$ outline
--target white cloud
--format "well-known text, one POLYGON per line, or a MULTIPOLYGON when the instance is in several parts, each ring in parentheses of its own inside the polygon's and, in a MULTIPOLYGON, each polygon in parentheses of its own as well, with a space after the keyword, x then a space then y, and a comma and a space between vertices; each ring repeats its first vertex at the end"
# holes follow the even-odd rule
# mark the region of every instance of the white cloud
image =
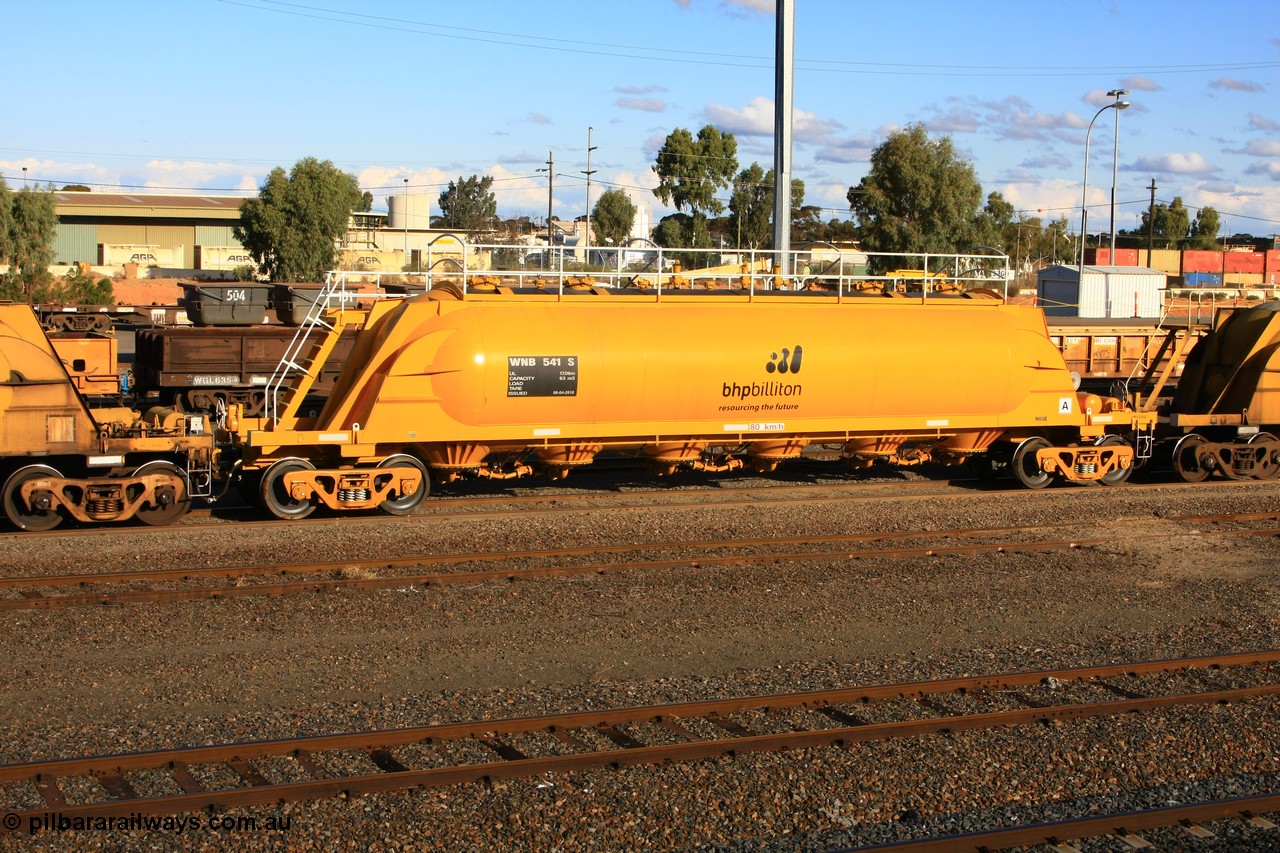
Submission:
POLYGON ((703 111, 703 116, 707 121, 728 132, 751 136, 768 136, 773 134, 773 101, 763 97, 753 98, 747 106, 739 110, 718 104, 710 104, 703 111))
POLYGON ((722 0, 721 7, 731 11, 736 8, 760 14, 774 14, 776 7, 775 0, 722 0))
POLYGON ((840 140, 832 140, 815 151, 814 158, 816 162, 841 164, 842 163, 868 162, 875 147, 879 144, 876 139, 868 136, 859 136, 840 140))
POLYGON ((1272 139, 1268 140, 1254 140, 1247 143, 1243 153, 1253 156, 1264 157, 1280 157, 1280 139, 1272 139))
POLYGON ((1131 76, 1122 82, 1121 87, 1134 91, 1148 91, 1150 92, 1161 91, 1164 89, 1158 83, 1148 78, 1135 76, 1131 76))
POLYGON ((926 125, 931 132, 946 133, 976 133, 982 126, 982 119, 972 108, 964 106, 955 106, 944 112, 940 112, 927 119, 926 125))
POLYGON ((1242 81, 1227 77, 1220 77, 1209 84, 1210 88, 1244 92, 1260 92, 1265 88, 1260 84, 1248 81, 1242 81))
POLYGON ((1061 154, 1050 152, 1041 152, 1038 156, 1024 160, 1019 164, 1021 168, 1033 171, 1061 170, 1071 168, 1076 162, 1061 154))
POLYGON ((1268 178, 1273 181, 1280 182, 1280 161, 1271 160, 1269 161, 1264 161, 1251 165, 1244 170, 1245 174, 1263 176, 1268 178))
POLYGON ((621 95, 636 96, 667 92, 667 88, 663 86, 654 84, 642 86, 620 86, 614 87, 613 91, 621 95))
POLYGON ((157 192, 174 192, 178 193, 246 191, 256 193, 269 170, 265 168, 255 171, 249 170, 242 164, 193 160, 152 159, 136 170, 107 168, 93 164, 59 164, 58 168, 72 170, 79 176, 73 181, 62 181, 88 184, 96 189, 111 191, 115 187, 140 187, 157 192), (97 182, 107 184, 100 188, 93 185, 97 182))
POLYGON ((620 98, 615 101, 615 105, 623 109, 634 110, 646 112, 664 112, 667 108, 667 104, 665 100, 657 98, 636 98, 628 97, 626 98, 620 98))
POLYGON ((1087 123, 1073 112, 1055 113, 1016 111, 1003 116, 1003 125, 997 124, 996 133, 997 138, 1014 139, 1043 139, 1049 137, 1065 138, 1065 131, 1088 127, 1087 123))
POLYGON ((998 139, 1048 141, 1054 139, 1074 139, 1068 131, 1085 128, 1089 123, 1073 112, 1047 113, 1034 111, 1028 102, 1019 97, 1011 96, 999 100, 951 99, 945 110, 936 107, 937 112, 926 120, 926 125, 931 132, 952 133, 989 133, 998 139))
POLYGON ((1265 117, 1250 113, 1248 119, 1248 124, 1251 129, 1259 130, 1267 132, 1275 132, 1280 131, 1280 122, 1265 117))
POLYGON ((1182 153, 1172 152, 1166 154, 1141 157, 1130 166, 1125 167, 1126 171, 1151 172, 1188 175, 1210 175, 1220 171, 1217 167, 1210 165, 1199 152, 1182 153))
MULTIPOLYGON (((702 111, 705 120, 725 131, 731 132, 736 135, 770 137, 774 135, 774 102, 770 98, 756 97, 740 110, 718 104, 710 104, 702 111)), ((843 129, 843 124, 833 119, 822 119, 813 113, 794 108, 792 122, 793 141, 809 144, 823 144, 832 139, 833 135, 843 129)))
POLYGON ((1047 222, 1064 217, 1078 225, 1081 190, 1079 183, 1071 180, 1045 180, 1033 178, 1025 181, 1006 182, 994 187, 984 188, 988 191, 999 191, 1016 210, 1038 217, 1047 222))

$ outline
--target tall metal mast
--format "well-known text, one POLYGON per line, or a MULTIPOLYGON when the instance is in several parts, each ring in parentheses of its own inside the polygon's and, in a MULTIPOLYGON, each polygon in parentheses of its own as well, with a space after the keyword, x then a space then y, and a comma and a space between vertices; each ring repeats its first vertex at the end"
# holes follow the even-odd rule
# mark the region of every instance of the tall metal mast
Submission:
POLYGON ((792 0, 777 0, 776 7, 775 90, 774 196, 773 248, 779 252, 780 275, 790 274, 791 176, 791 151, 793 91, 794 13, 792 0))

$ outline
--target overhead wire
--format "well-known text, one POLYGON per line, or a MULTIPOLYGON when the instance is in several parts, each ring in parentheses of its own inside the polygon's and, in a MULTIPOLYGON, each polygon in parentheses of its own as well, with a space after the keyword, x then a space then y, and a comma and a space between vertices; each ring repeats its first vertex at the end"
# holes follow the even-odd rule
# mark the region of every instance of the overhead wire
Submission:
MULTIPOLYGON (((221 3, 279 14, 438 37, 547 51, 730 67, 773 68, 774 57, 646 46, 531 35, 476 28, 453 26, 395 17, 374 15, 280 0, 261 0, 257 3, 240 0, 217 0, 221 3)), ((1280 61, 1257 61, 1143 66, 1032 66, 966 65, 799 58, 795 61, 797 71, 827 71, 835 73, 892 74, 919 76, 1088 76, 1120 73, 1135 74, 1202 73, 1208 71, 1252 70, 1280 67, 1280 61)))
MULTIPOLYGON (((773 68, 773 56, 669 48, 525 34, 492 29, 454 26, 400 17, 382 16, 284 0, 217 0, 223 4, 275 14, 451 39, 482 42, 539 50, 730 67, 773 68)), ((1266 69, 1280 67, 1280 60, 1154 65, 1142 67, 954 64, 809 58, 796 58, 797 70, 814 72, 954 76, 1077 76, 1115 73, 1157 74, 1266 69)), ((218 189, 191 187, 166 187, 153 184, 115 184, 68 180, 60 182, 132 190, 240 194, 250 194, 254 191, 241 188, 218 189)), ((1274 225, 1274 220, 1220 211, 1225 215, 1274 225)), ((228 162, 256 163, 265 161, 241 158, 211 158, 228 162)), ((444 187, 444 182, 410 185, 412 189, 444 187)), ((361 188, 366 191, 402 189, 399 185, 361 188)), ((518 176, 495 179, 505 181, 528 180, 537 176, 518 176)), ((118 156, 80 152, 51 152, 89 156, 118 156)), ((648 192, 651 188, 617 185, 622 188, 648 192)), ((668 156, 706 157, 693 153, 668 156)), ((579 176, 568 174, 557 176, 577 180, 579 176)))

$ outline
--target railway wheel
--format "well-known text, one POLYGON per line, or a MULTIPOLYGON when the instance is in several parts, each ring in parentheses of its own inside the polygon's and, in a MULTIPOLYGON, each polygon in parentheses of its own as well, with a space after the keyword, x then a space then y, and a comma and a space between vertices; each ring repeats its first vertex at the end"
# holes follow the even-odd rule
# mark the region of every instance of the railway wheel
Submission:
MULTIPOLYGON (((1133 471, 1132 467, 1114 469, 1103 476, 1100 481, 1104 486, 1113 486, 1122 484, 1129 480, 1133 471)), ((1097 446, 1126 446, 1124 439, 1116 435, 1102 436, 1097 442, 1097 446)))
POLYGON ((34 505, 29 504, 21 498, 21 486, 31 480, 50 477, 58 478, 62 476, 57 470, 45 465, 31 465, 20 468, 9 477, 3 488, 3 503, 5 515, 11 523, 20 529, 39 532, 54 529, 63 521, 63 517, 47 498, 36 498, 34 505))
POLYGON ((1050 443, 1042 437, 1031 437, 1020 443, 1014 452, 1010 466, 1017 480, 1025 487, 1031 489, 1043 489, 1051 483, 1053 478, 1051 474, 1042 470, 1036 459, 1038 451, 1051 447, 1050 443))
POLYGON ((284 475, 293 471, 313 470, 314 466, 308 461, 298 458, 285 458, 274 463, 263 472, 259 491, 263 506, 276 517, 287 520, 306 518, 316 509, 316 505, 310 498, 302 499, 295 498, 283 482, 284 475))
MULTIPOLYGON (((415 457, 408 454, 397 454, 386 458, 378 464, 377 468, 406 467, 415 467, 421 474, 421 485, 412 493, 383 501, 379 506, 380 511, 394 515, 408 515, 421 504, 429 492, 429 478, 425 465, 415 457)), ((388 475, 375 475, 375 481, 380 487, 388 475)))
POLYGON ((1185 482, 1194 483, 1203 482, 1212 471, 1202 463, 1201 452, 1207 442, 1202 436, 1193 433, 1185 436, 1179 440, 1174 449, 1172 459, 1175 472, 1185 482))
POLYGON ((155 493, 155 501, 144 504, 136 513, 136 517, 142 522, 151 526, 161 526, 169 524, 177 520, 187 513, 191 507, 191 499, 187 485, 187 474, 172 463, 164 461, 153 461, 140 466, 132 475, 136 477, 160 473, 177 477, 181 484, 176 488, 169 486, 162 487, 155 493))
POLYGON ((1257 447, 1258 453, 1255 463, 1255 476, 1259 479, 1271 479, 1280 474, 1280 439, 1270 433, 1260 432, 1250 438, 1247 444, 1257 447))

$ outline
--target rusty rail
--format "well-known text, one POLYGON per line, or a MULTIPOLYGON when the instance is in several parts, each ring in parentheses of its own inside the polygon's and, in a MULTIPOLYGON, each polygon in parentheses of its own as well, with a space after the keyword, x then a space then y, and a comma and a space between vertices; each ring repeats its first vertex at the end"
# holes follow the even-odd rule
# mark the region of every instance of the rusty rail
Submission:
MULTIPOLYGON (((782 506, 872 502, 910 498, 927 494, 933 499, 956 499, 972 497, 973 483, 960 490, 952 480, 890 483, 795 484, 752 487, 698 488, 685 490, 609 491, 583 491, 567 493, 460 497, 439 497, 419 507, 414 515, 398 516, 375 513, 306 519, 309 526, 349 524, 353 522, 388 524, 420 524, 429 519, 432 523, 442 520, 528 516, 529 509, 488 509, 483 507, 540 504, 535 511, 554 516, 607 509, 611 512, 629 512, 714 506, 718 508, 749 508, 765 503, 782 506), (815 491, 856 493, 818 497, 795 497, 791 496, 815 491), (481 507, 471 511, 455 511, 460 507, 481 507)), ((159 526, 119 526, 59 527, 49 531, 27 532, 0 532, 0 540, 14 537, 26 543, 38 538, 120 535, 159 535, 186 532, 213 522, 159 526)), ((192 511, 186 518, 211 518, 220 511, 262 512, 248 506, 192 511)), ((280 527, 279 518, 236 520, 236 527, 280 527)), ((1010 480, 1007 489, 998 484, 979 490, 994 493, 1015 491, 1010 480)))
POLYGON ((894 851, 898 853, 981 853, 1009 848, 1054 845, 1061 849, 1065 841, 1114 835, 1135 850, 1148 845, 1136 833, 1146 830, 1179 826, 1197 829, 1196 835, 1211 837, 1199 824, 1210 821, 1239 818, 1266 829, 1274 829, 1275 825, 1256 816, 1280 811, 1280 793, 1264 794, 1049 823, 1023 826, 856 848, 847 848, 836 853, 869 853, 873 851, 894 851))
MULTIPOLYGON (((677 491, 577 491, 564 493, 492 496, 438 497, 420 507, 412 516, 394 516, 383 514, 349 515, 327 518, 308 517, 306 523, 311 526, 354 523, 413 524, 443 520, 527 516, 528 509, 482 509, 472 512, 454 512, 457 507, 544 504, 559 504, 582 501, 605 501, 608 505, 541 506, 536 511, 548 514, 572 514, 606 509, 615 513, 691 507, 748 508, 765 503, 780 505, 812 505, 900 500, 917 496, 915 492, 928 493, 931 499, 954 500, 971 498, 974 493, 1016 495, 1018 500, 1034 500, 1060 493, 1055 490, 1027 491, 1012 481, 952 480, 942 481, 914 481, 907 483, 815 483, 744 487, 703 487, 677 491), (815 490, 864 492, 860 494, 823 497, 774 497, 815 490), (673 495, 688 495, 688 500, 672 500, 673 495)), ((80 528, 63 526, 44 532, 14 532, 0 530, 0 541, 15 538, 28 543, 40 538, 126 535, 141 536, 187 535, 194 529, 218 525, 210 520, 163 526, 124 526, 98 525, 80 528)), ((1199 488, 1210 489, 1247 488, 1267 481, 1247 480, 1221 480, 1195 484, 1176 482, 1128 483, 1123 487, 1126 493, 1175 487, 1181 490, 1199 488)), ((280 527, 279 519, 255 519, 235 520, 236 527, 280 527)), ((213 518, 219 510, 195 509, 187 519, 213 518)), ((253 512, 250 507, 226 508, 253 512)), ((1115 494, 1112 488, 1098 494, 1115 494)))
MULTIPOLYGON (((37 588, 156 582, 172 583, 204 578, 241 578, 254 576, 378 570, 433 565, 567 558, 599 554, 624 554, 642 551, 720 551, 739 548, 838 544, 932 538, 948 540, 992 537, 1069 527, 1072 523, 1012 526, 931 531, 896 531, 875 533, 634 544, 585 547, 280 564, 140 570, 59 575, 0 577, 0 589, 21 589, 23 598, 0 599, 0 611, 47 609, 95 605, 286 595, 343 589, 372 590, 412 586, 423 587, 597 575, 621 572, 736 565, 785 560, 794 562, 861 559, 889 559, 1064 550, 1108 544, 1110 537, 1032 541, 999 541, 976 544, 880 548, 849 551, 814 550, 697 557, 579 565, 559 565, 530 568, 397 574, 377 577, 345 577, 285 581, 239 586, 213 586, 45 596, 37 588)), ((1280 512, 1184 517, 1165 520, 1203 524, 1280 519, 1280 512)), ((1212 535, 1247 535, 1280 536, 1280 527, 1212 531, 1212 535)))
POLYGON ((340 734, 0 765, 0 783, 28 785, 43 806, 11 811, 8 828, 26 827, 50 812, 69 817, 116 817, 316 799, 347 793, 365 793, 582 770, 687 761, 742 753, 836 746, 906 737, 1113 715, 1175 707, 1235 702, 1280 694, 1280 649, 1221 656, 1141 662, 626 708, 340 734), (1268 683, 1171 695, 1142 696, 1126 683, 1123 700, 1058 704, 1028 695, 1040 686, 1050 695, 1065 682, 1094 682, 1107 697, 1106 679, 1170 676, 1191 671, 1244 668, 1261 671, 1268 683), (895 700, 921 700, 945 694, 1028 707, 935 716, 938 700, 916 706, 916 717, 877 723, 861 719, 871 704, 895 700), (415 768, 407 752, 465 739, 492 757, 487 761, 415 768), (156 769, 168 772, 174 794, 140 797, 127 777, 130 772, 156 769), (369 770, 341 776, 325 767, 326 752, 364 752, 369 770), (93 802, 70 803, 63 794, 59 780, 73 776, 93 780, 102 797, 93 802), (221 764, 242 784, 212 790, 198 782, 190 767, 221 764), (268 758, 294 761, 300 781, 272 782, 269 771, 253 763, 268 758), (768 732, 770 714, 789 713, 779 732, 768 732), (799 728, 794 714, 804 712, 811 722, 799 728))

